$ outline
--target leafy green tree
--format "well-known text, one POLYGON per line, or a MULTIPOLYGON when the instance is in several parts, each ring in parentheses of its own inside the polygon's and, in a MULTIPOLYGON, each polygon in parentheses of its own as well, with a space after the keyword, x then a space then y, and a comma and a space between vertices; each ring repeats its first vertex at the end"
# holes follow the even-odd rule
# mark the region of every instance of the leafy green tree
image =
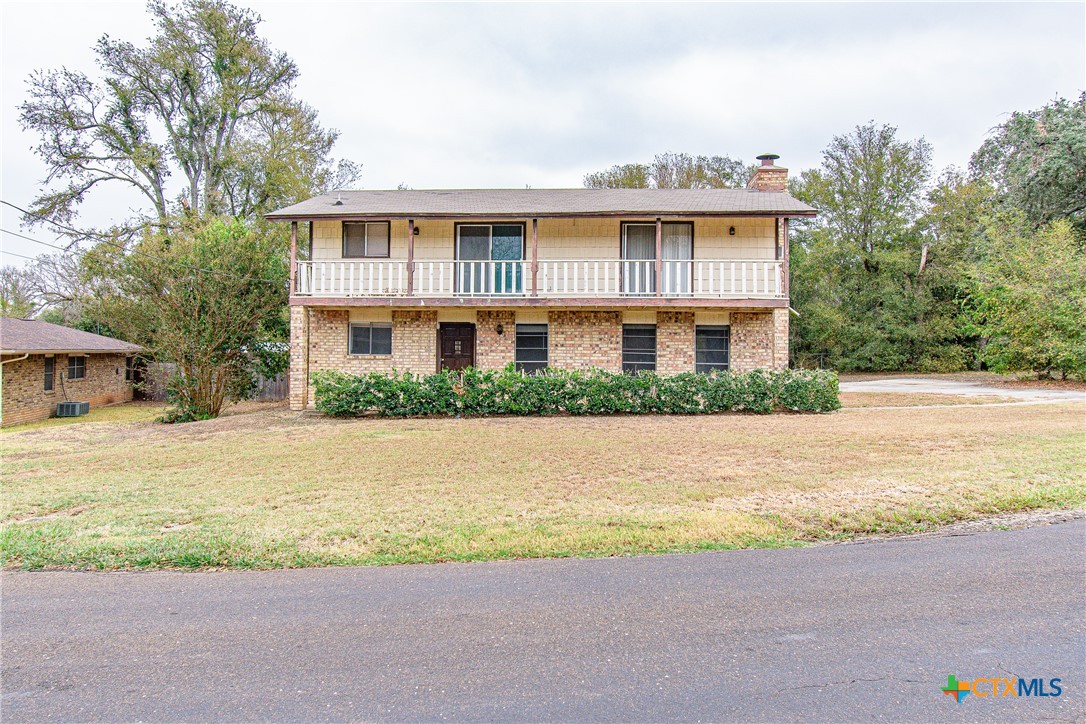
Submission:
POLYGON ((682 153, 657 154, 649 164, 636 163, 613 166, 603 171, 587 174, 584 179, 584 187, 591 188, 740 188, 745 186, 754 168, 726 156, 693 156, 682 153))
POLYGON ((253 391, 255 372, 274 373, 286 367, 285 350, 281 342, 285 323, 286 261, 278 252, 278 242, 253 224, 210 216, 171 220, 170 227, 145 233, 132 251, 100 244, 84 262, 97 268, 97 277, 111 281, 101 292, 96 310, 126 339, 143 345, 153 360, 174 365, 175 372, 168 383, 168 395, 175 408, 166 418, 172 422, 216 417, 226 402, 244 399, 253 391))
POLYGON ((20 106, 22 127, 40 136, 36 151, 48 166, 47 188, 34 200, 27 224, 43 223, 43 218, 69 225, 74 223, 78 207, 95 187, 106 185, 134 188, 146 201, 146 210, 121 226, 131 235, 148 222, 163 224, 175 213, 216 213, 245 218, 300 199, 325 186, 355 175, 358 167, 341 163, 339 180, 330 152, 338 134, 320 127, 314 111, 291 95, 299 70, 287 55, 271 48, 258 33, 259 15, 221 0, 185 0, 176 6, 153 0, 147 6, 157 30, 145 47, 103 36, 94 48, 103 76, 100 80, 70 69, 36 71, 29 77, 29 98, 20 106))
POLYGON ((976 313, 988 339, 983 351, 983 359, 994 370, 1004 372, 1031 370, 1043 378, 1053 375, 1086 377, 1086 275, 1086 251, 1068 219, 1058 220, 1036 231, 1019 216, 1003 214, 990 220, 987 226, 987 242, 979 266, 976 313))
POLYGON ((1013 113, 1006 122, 998 126, 972 157, 971 169, 975 177, 986 179, 994 184, 1007 209, 1019 209, 1036 228, 1062 218, 1068 219, 1076 226, 1080 234, 1086 234, 1086 92, 1073 101, 1060 98, 1039 109, 1013 113))
POLYGON ((942 242, 922 224, 930 205, 926 191, 931 172, 931 147, 925 140, 899 141, 895 127, 869 123, 833 139, 824 152, 821 167, 803 173, 791 184, 792 193, 820 210, 817 219, 796 223, 791 264, 793 305, 800 314, 792 326, 793 346, 800 362, 821 355, 833 366, 848 370, 960 369, 969 356, 958 344, 960 308, 957 268, 947 242, 942 242))

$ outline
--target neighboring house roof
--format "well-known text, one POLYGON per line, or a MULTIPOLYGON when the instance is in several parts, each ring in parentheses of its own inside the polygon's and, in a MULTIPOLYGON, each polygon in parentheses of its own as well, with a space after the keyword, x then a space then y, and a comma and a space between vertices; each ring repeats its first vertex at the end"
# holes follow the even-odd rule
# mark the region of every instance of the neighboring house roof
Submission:
POLYGON ((436 217, 452 218, 597 216, 720 215, 813 216, 817 211, 786 193, 745 189, 479 189, 475 190, 372 190, 335 192, 324 194, 267 214, 268 219, 301 220, 321 218, 436 217))
POLYGON ((140 346, 109 337, 41 321, 15 318, 0 318, 0 354, 82 353, 135 353, 141 350, 140 346))

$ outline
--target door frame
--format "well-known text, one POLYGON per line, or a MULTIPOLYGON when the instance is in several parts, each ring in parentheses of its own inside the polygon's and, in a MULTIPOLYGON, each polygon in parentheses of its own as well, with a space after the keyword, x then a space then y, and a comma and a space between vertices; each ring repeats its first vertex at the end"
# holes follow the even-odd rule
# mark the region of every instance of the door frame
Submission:
POLYGON ((444 329, 455 328, 470 328, 472 332, 471 357, 470 366, 474 368, 477 356, 477 341, 478 339, 476 323, 470 322, 439 322, 436 338, 436 367, 438 372, 443 370, 442 336, 444 329))

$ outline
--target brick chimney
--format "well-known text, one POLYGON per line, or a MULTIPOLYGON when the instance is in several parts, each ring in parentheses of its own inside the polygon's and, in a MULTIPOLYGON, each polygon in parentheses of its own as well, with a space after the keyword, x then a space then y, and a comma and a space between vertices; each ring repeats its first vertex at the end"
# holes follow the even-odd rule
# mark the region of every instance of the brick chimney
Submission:
POLYGON ((781 192, 786 191, 788 173, 786 168, 775 165, 774 161, 780 157, 775 154, 763 154, 756 157, 762 163, 753 173, 747 185, 750 190, 781 192))

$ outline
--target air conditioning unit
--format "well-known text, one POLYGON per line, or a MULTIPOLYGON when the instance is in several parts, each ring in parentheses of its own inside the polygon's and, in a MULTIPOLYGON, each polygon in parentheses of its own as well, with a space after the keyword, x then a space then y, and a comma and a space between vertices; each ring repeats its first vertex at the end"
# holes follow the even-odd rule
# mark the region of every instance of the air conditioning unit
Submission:
POLYGON ((89 411, 89 402, 62 402, 57 404, 56 413, 56 417, 72 417, 86 415, 89 411))

